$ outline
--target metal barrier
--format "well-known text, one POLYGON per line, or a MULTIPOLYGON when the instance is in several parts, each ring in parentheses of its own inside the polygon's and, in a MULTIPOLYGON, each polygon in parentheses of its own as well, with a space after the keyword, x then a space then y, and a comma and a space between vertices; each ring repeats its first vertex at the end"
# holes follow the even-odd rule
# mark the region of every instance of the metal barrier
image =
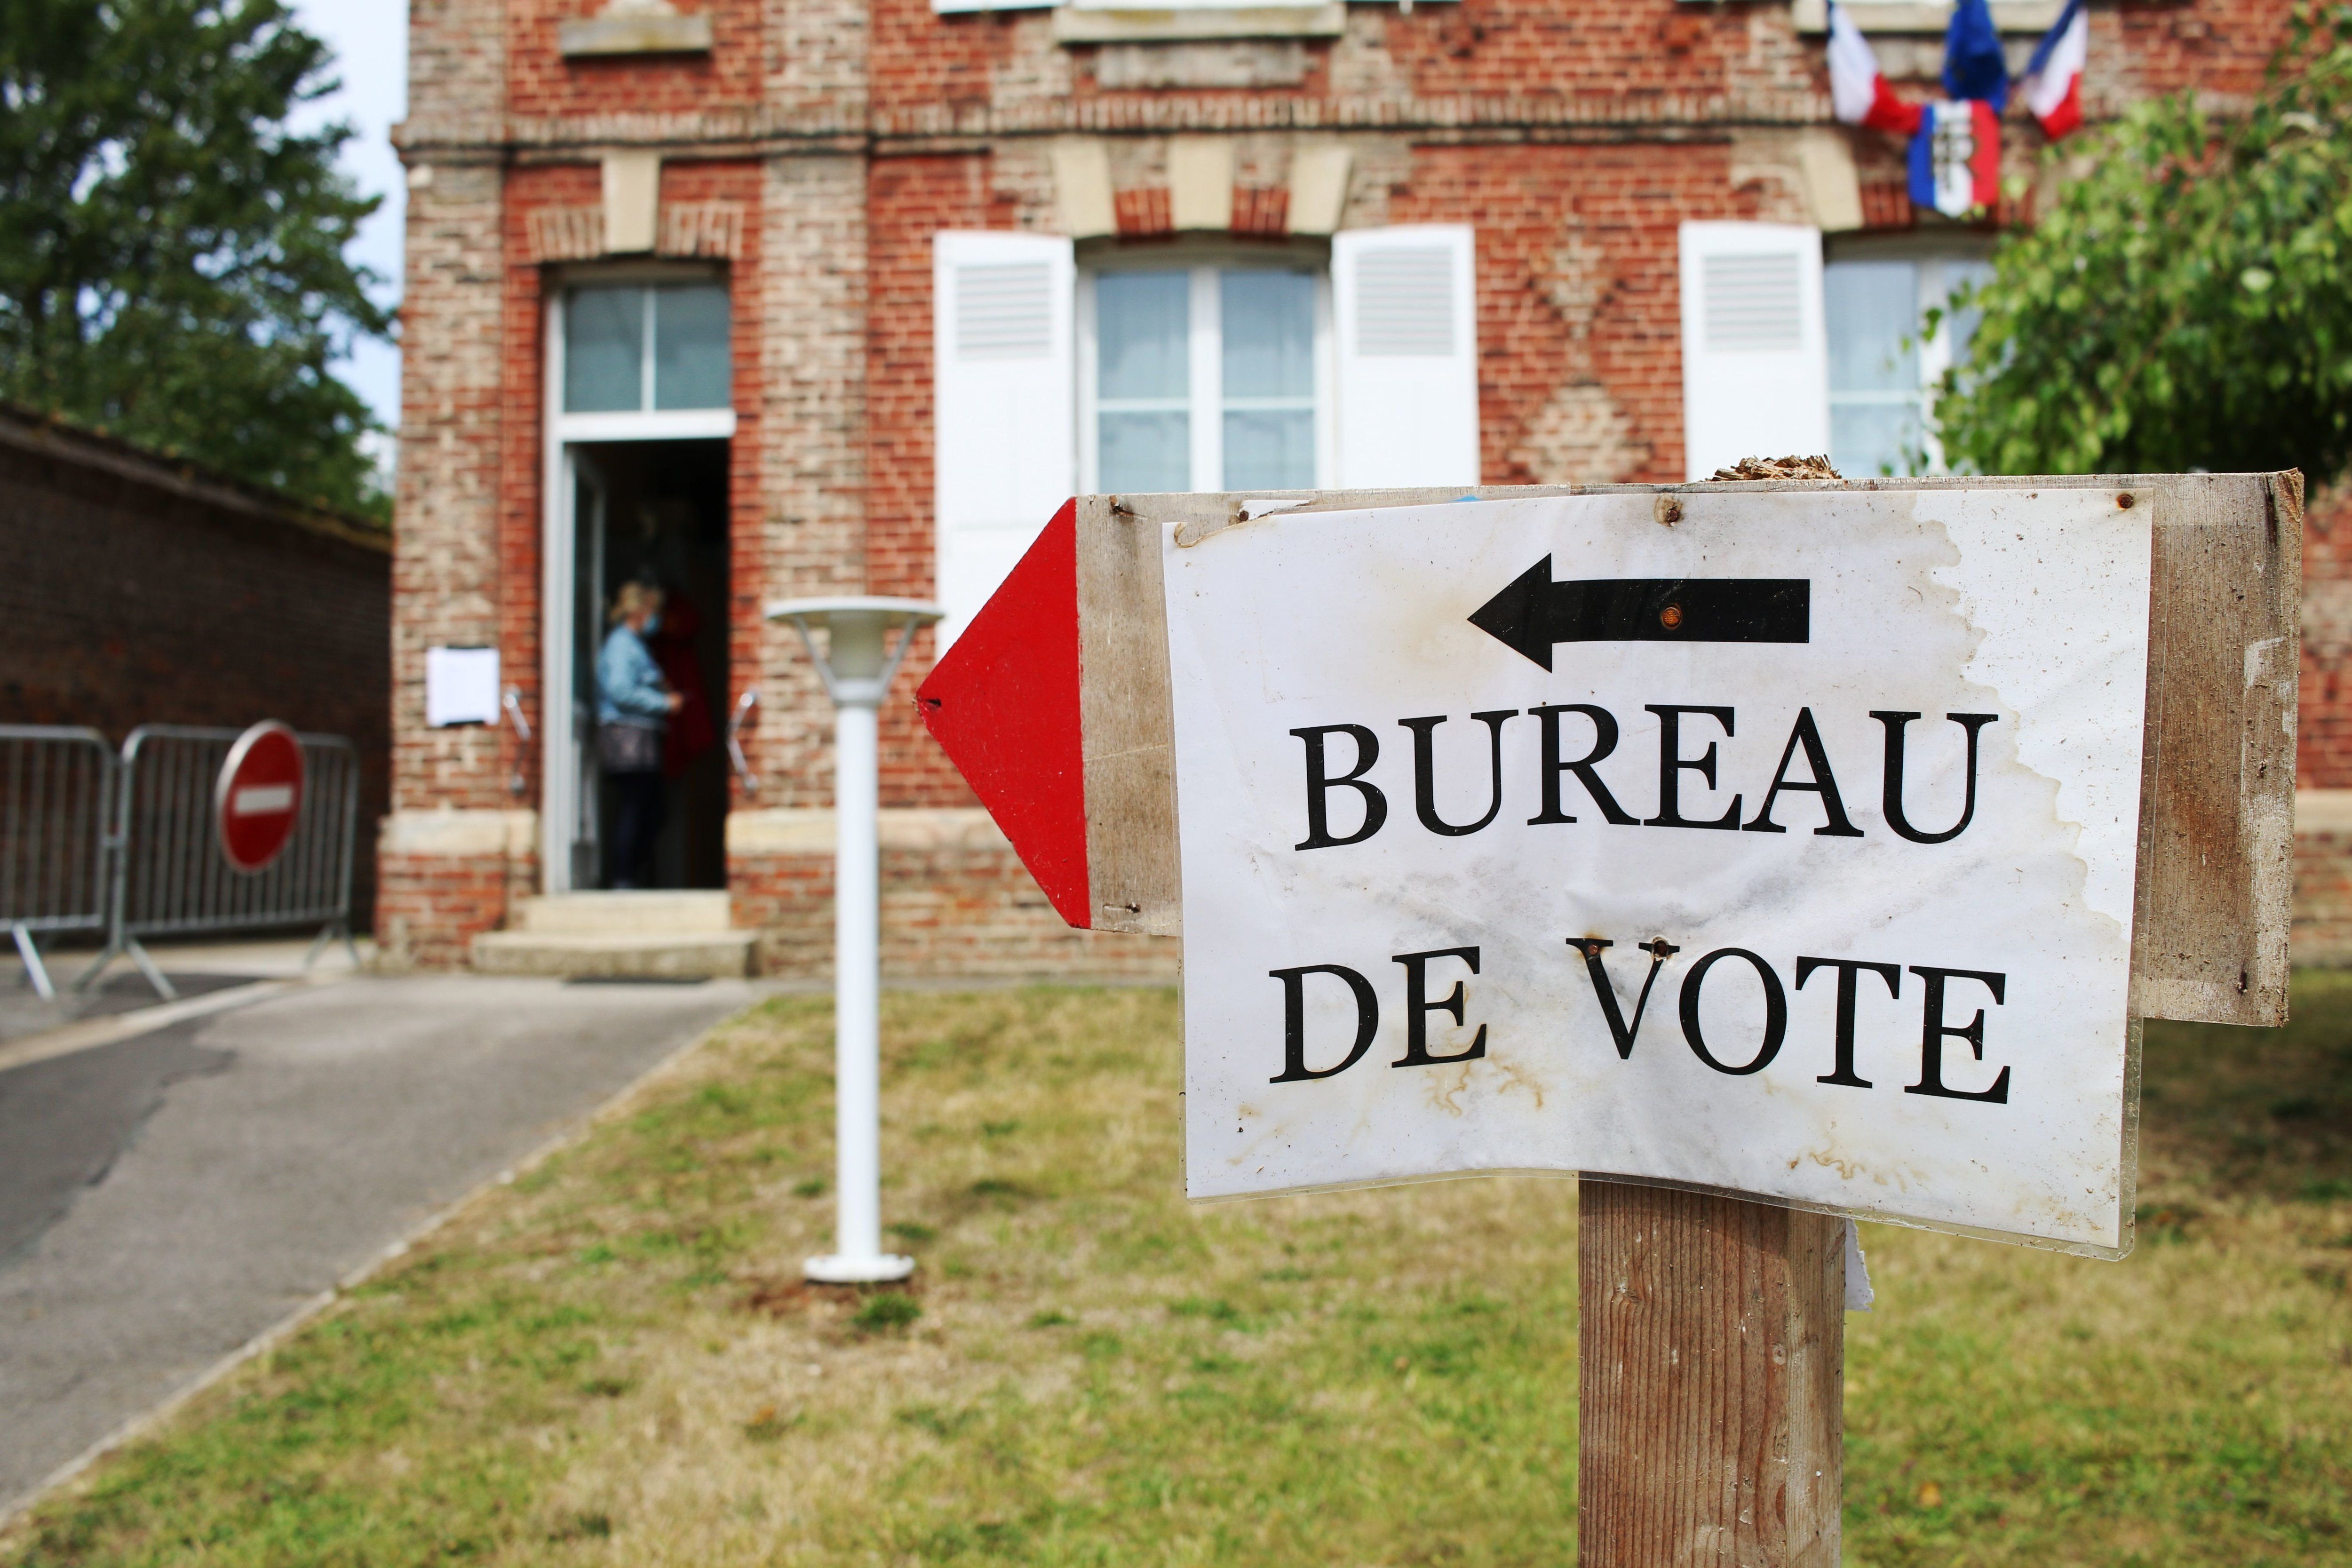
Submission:
POLYGON ((115 755, 101 733, 80 727, 0 725, 0 924, 6 925, 36 992, 47 1001, 56 994, 37 942, 40 935, 79 931, 102 932, 109 928, 109 826, 116 769, 115 755))
POLYGON ((177 993, 146 952, 140 939, 320 923, 304 966, 338 938, 359 962, 349 927, 360 773, 355 746, 341 736, 299 734, 306 774, 292 836, 277 859, 257 874, 236 871, 221 849, 215 820, 215 786, 238 730, 152 724, 133 730, 121 747, 113 834, 112 889, 105 949, 76 984, 87 988, 116 956, 128 956, 162 997, 177 993))

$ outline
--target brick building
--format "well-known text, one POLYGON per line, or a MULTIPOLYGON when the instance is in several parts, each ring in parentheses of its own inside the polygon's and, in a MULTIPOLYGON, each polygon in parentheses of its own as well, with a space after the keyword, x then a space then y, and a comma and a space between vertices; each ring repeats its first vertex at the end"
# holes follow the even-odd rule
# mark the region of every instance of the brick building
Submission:
MULTIPOLYGON (((676 757, 661 879, 705 897, 677 918, 754 933, 769 967, 821 963, 828 928, 827 706, 793 633, 762 619, 770 599, 849 591, 940 598, 949 638, 1070 491, 1683 479, 1748 452, 1829 449, 1849 474, 1932 459, 1919 418, 1945 348, 1910 343, 1923 312, 1982 266, 1999 223, 2031 219, 2042 135, 2013 111, 2004 157, 2013 188, 1991 223, 1957 224, 1911 209, 1895 142, 1831 122, 1819 0, 1489 0, 1256 5, 1193 0, 962 9, 959 0, 413 0, 405 368, 394 639, 394 805, 383 841, 380 936, 420 963, 456 963, 499 927, 593 928, 528 899, 602 886, 607 813, 588 739, 589 659, 612 586, 637 575, 667 587, 714 725, 749 703, 740 769, 719 748, 676 757), (426 649, 493 646, 530 727, 425 723, 426 649)), ((959 973, 1164 965, 1150 947, 1065 931, 903 701, 884 715, 886 963, 959 973)), ((2221 102, 2252 90, 2287 18, 2286 0, 2097 0, 2085 104, 2095 120, 2141 96, 2194 87, 2221 102)), ((1942 5, 1853 0, 1889 77, 1920 98, 1941 63, 1942 5)), ((2332 705, 2347 565, 2315 526, 2307 694, 2332 705)), ((2307 717, 2309 784, 2352 782, 2352 729, 2307 717)), ((2017 68, 2058 5, 1995 4, 2017 68)), ((484 962, 532 963, 513 931, 478 945, 484 962)), ((909 694, 936 646, 927 633, 900 680, 909 694)))

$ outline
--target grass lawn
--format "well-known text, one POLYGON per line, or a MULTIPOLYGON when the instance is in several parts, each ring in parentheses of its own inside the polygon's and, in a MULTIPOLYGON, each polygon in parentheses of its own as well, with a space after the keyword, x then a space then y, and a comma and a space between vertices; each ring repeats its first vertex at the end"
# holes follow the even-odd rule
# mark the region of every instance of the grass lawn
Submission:
MULTIPOLYGON (((798 1260, 826 1247, 830 1219, 830 1014, 823 1003, 781 999, 732 1024, 578 1146, 490 1196, 264 1361, 245 1367, 0 1542, 5 1564, 845 1563, 1568 1565, 1575 1555, 1575 1187, 1565 1182, 1483 1180, 1192 1209, 1180 1198, 1177 1013, 1167 992, 1042 990, 885 998, 886 1218, 924 1267, 912 1295, 821 1296, 797 1284, 798 1260)), ((2309 975, 2288 1032, 2149 1026, 2139 1250, 2122 1264, 1866 1226, 1878 1310, 1849 1320, 1847 1563, 2347 1563, 2352 1541, 2352 977, 2309 975)))

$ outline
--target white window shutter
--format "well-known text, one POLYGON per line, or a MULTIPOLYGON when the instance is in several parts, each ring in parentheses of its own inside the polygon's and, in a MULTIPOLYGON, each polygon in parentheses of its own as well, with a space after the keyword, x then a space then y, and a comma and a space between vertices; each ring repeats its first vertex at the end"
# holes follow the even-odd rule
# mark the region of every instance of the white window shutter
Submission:
POLYGON ((1744 458, 1822 454, 1829 448, 1828 384, 1820 231, 1811 226, 1746 222, 1687 222, 1680 226, 1680 286, 1686 479, 1700 480, 1744 458))
POLYGON ((1468 485, 1479 482, 1479 437, 1474 232, 1470 226, 1430 225, 1341 231, 1333 237, 1334 307, 1338 343, 1338 486, 1348 489, 1468 485))
POLYGON ((941 232, 934 236, 935 453, 938 598, 946 609, 939 647, 946 647, 983 605, 1076 487, 1073 241, 1065 237, 1003 232, 941 232))

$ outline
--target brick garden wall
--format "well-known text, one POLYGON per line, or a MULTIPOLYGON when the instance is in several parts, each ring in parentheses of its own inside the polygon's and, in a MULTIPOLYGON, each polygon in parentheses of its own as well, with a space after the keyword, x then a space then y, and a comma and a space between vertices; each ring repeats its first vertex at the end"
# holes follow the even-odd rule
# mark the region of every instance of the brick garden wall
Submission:
POLYGON ((289 506, 114 443, 95 441, 0 412, 0 721, 95 727, 116 744, 144 721, 243 727, 266 717, 354 740, 361 752, 362 787, 355 910, 363 925, 373 908, 373 829, 387 800, 391 563, 387 540, 368 529, 299 513, 289 506))

